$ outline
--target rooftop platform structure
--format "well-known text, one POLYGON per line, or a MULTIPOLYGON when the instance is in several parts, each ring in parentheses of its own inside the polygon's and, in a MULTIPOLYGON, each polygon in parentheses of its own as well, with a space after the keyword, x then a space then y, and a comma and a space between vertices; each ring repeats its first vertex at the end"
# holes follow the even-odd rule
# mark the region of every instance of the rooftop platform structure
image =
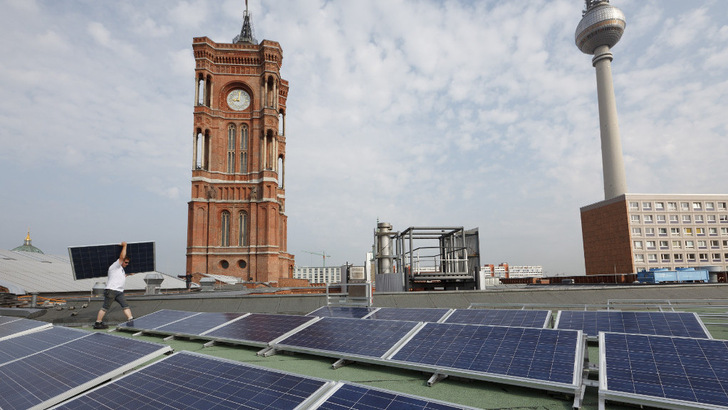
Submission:
POLYGON ((389 291, 432 290, 461 290, 476 289, 479 265, 479 236, 477 228, 466 231, 463 227, 444 226, 440 227, 410 227, 401 232, 392 231, 389 223, 379 223, 375 236, 376 252, 374 257, 377 288, 389 291))

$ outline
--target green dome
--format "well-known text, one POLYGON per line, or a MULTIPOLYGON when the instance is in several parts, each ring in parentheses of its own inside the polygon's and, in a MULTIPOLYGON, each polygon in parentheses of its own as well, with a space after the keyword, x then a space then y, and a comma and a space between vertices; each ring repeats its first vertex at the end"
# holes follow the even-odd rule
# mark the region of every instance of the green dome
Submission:
POLYGON ((31 240, 29 232, 25 239, 24 244, 11 250, 12 251, 26 252, 37 253, 43 254, 44 252, 39 249, 31 244, 31 240))

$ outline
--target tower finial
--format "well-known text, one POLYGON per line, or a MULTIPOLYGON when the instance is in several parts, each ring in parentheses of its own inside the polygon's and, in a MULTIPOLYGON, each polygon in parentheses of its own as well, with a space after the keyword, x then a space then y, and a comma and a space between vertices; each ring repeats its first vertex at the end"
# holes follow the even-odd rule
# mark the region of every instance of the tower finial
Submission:
POLYGON ((258 44, 253 36, 252 25, 250 21, 250 15, 248 9, 248 2, 249 1, 245 0, 245 7, 243 25, 240 34, 236 36, 233 40, 233 44, 258 44))

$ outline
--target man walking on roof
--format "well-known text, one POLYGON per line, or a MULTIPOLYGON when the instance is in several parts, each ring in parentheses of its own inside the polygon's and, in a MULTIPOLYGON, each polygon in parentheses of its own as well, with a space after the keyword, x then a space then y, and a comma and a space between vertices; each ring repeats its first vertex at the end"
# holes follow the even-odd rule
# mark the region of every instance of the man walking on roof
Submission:
POLYGON ((124 313, 129 321, 134 320, 128 304, 125 299, 124 294, 124 290, 126 275, 124 268, 129 264, 130 259, 127 255, 127 242, 121 242, 122 249, 118 259, 109 267, 108 272, 107 283, 104 292, 104 301, 102 307, 98 312, 97 319, 93 326, 94 329, 105 329, 109 327, 103 323, 103 319, 106 313, 109 309, 114 301, 118 302, 122 308, 124 313))

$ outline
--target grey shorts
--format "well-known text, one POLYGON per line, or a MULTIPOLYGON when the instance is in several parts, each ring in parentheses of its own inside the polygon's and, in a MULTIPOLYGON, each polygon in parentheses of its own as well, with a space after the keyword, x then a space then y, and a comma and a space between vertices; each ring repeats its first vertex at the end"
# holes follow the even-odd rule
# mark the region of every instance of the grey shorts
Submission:
POLYGON ((130 307, 124 297, 124 292, 117 291, 109 289, 104 289, 104 301, 102 307, 102 311, 108 311, 114 301, 118 302, 123 309, 130 307))

